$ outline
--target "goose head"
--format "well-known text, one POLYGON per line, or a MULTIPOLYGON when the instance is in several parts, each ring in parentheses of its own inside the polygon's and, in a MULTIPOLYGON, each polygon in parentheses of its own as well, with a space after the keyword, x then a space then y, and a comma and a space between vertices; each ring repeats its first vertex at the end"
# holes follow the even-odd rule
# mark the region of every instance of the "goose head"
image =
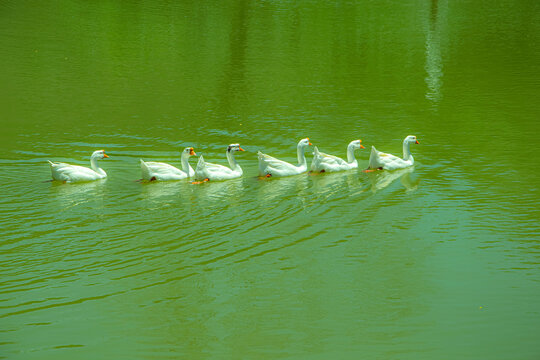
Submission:
POLYGON ((91 159, 100 159, 109 158, 109 157, 105 152, 104 150, 95 150, 91 156, 91 159))
POLYGON ((239 144, 229 144, 227 148, 227 152, 241 151, 245 151, 245 150, 241 148, 239 144))
POLYGON ((193 147, 186 147, 182 152, 181 156, 189 158, 191 156, 197 155, 196 154, 194 151, 193 147))
POLYGON ((412 135, 410 135, 405 138, 404 143, 411 144, 419 144, 419 143, 416 136, 412 135))
POLYGON ((303 138, 305 139, 301 139, 298 144, 298 147, 302 147, 302 148, 307 146, 312 145, 312 144, 309 139, 310 138, 303 138))
POLYGON ((354 149, 365 149, 365 147, 361 144, 362 140, 358 139, 359 140, 353 140, 350 144, 353 148, 354 149))

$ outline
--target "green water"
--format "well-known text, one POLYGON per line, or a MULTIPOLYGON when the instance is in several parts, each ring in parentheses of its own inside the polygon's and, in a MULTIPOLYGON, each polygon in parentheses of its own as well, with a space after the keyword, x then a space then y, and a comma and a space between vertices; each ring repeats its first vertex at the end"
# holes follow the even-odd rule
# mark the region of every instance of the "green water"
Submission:
POLYGON ((540 3, 533 1, 460 1, 323 1, 45 2, 9 1, 0 3, 0 225, 0 359, 538 359, 540 355, 540 206, 539 175, 540 3), (403 137, 415 134, 421 143, 411 148, 417 163, 412 170, 366 174, 360 171, 265 180, 257 180, 257 150, 294 162, 297 140, 307 136, 322 151, 344 157, 347 143, 360 137, 367 149, 357 152, 361 169, 366 168, 370 146, 399 155, 403 137), (236 156, 245 173, 242 179, 197 185, 181 182, 140 184, 139 158, 180 165, 180 149, 191 145, 210 162, 225 163, 225 145, 238 142, 247 151, 236 156), (75 185, 51 183, 47 159, 88 166, 90 153, 103 147, 111 157, 100 162, 109 175, 105 181, 75 185))

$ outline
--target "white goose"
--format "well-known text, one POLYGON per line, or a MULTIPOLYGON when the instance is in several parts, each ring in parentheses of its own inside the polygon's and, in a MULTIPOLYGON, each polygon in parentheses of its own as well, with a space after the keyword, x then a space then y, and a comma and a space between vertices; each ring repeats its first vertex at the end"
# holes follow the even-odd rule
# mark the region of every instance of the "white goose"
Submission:
POLYGON ((142 177, 145 180, 150 181, 159 180, 157 181, 180 180, 194 176, 194 171, 188 161, 190 156, 196 155, 192 147, 186 147, 181 154, 181 160, 182 170, 163 162, 144 162, 142 159, 140 160, 142 177))
POLYGON ((98 150, 93 152, 90 161, 92 169, 76 165, 72 165, 65 163, 55 163, 48 161, 50 165, 53 180, 63 181, 68 183, 90 181, 102 179, 107 177, 106 172, 98 166, 97 160, 110 157, 102 150, 98 150))
POLYGON ((244 151, 239 144, 230 144, 227 148, 226 154, 230 167, 231 168, 217 164, 205 162, 203 156, 200 156, 195 172, 194 178, 200 182, 202 181, 217 180, 226 180, 240 177, 243 173, 243 171, 236 161, 234 154, 235 151, 244 151))
POLYGON ((353 154, 356 149, 364 149, 364 145, 361 145, 361 140, 354 140, 349 143, 347 150, 347 161, 335 156, 326 154, 319 151, 317 147, 315 146, 313 154, 314 156, 313 160, 311 164, 311 170, 315 172, 329 172, 342 171, 357 168, 358 166, 358 162, 353 154))
POLYGON ((268 177, 275 176, 289 176, 303 173, 307 171, 307 164, 304 152, 307 145, 312 145, 308 138, 300 140, 297 146, 297 154, 299 165, 294 165, 289 163, 275 158, 271 156, 258 152, 259 170, 259 175, 268 177))
POLYGON ((416 136, 410 135, 404 139, 403 144, 403 159, 391 154, 380 152, 373 146, 371 152, 369 162, 369 166, 367 171, 382 170, 392 170, 405 168, 414 165, 414 159, 410 151, 410 144, 420 144, 417 140, 416 136))

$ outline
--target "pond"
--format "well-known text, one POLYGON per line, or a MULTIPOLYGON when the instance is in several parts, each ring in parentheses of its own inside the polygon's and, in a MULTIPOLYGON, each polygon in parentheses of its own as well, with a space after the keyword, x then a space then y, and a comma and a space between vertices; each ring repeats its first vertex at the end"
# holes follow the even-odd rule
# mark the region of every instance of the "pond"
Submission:
MULTIPOLYGON (((2 280, 0 287, 0 358, 13 359, 226 359, 532 359, 540 356, 537 332, 540 325, 540 189, 539 124, 540 56, 540 5, 535 2, 266 1, 198 2, 75 2, 62 0, 50 3, 4 2, 0 7, 0 98, 2 189, 0 197, 2 280), (141 182, 140 159, 180 165, 180 150, 191 146, 209 162, 226 164, 225 150, 233 142, 247 150, 236 155, 244 177, 224 182, 141 182), (356 152, 360 169, 337 173, 258 179, 257 151, 295 163, 297 141, 306 137, 323 152, 346 158, 347 143, 358 138, 366 148, 356 152), (103 148, 110 157, 99 162, 108 175, 106 180, 77 184, 52 183, 48 160, 88 166, 92 151, 103 148), (416 165, 404 170, 365 173, 371 147, 400 156, 406 135, 416 135, 420 144, 411 146, 416 165)), ((306 153, 310 164, 313 146, 306 153)))

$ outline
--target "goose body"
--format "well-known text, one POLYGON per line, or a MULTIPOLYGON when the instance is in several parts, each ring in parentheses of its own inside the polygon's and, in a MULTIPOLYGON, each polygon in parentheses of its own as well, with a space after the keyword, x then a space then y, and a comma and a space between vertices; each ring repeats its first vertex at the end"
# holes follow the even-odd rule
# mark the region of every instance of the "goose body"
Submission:
POLYGON ((398 157, 394 155, 378 151, 373 145, 372 147, 369 162, 369 169, 375 170, 380 169, 389 170, 402 169, 414 165, 414 159, 410 151, 410 144, 420 144, 417 140, 416 136, 410 135, 404 139, 403 144, 403 158, 398 157))
POLYGON ((243 171, 237 162, 234 156, 234 152, 239 151, 244 151, 239 144, 230 144, 227 148, 226 156, 230 167, 212 163, 209 163, 205 161, 202 155, 200 157, 196 167, 194 176, 195 180, 203 181, 216 180, 226 180, 241 177, 243 173, 243 171))
POLYGON ((358 166, 358 162, 354 155, 354 151, 365 147, 361 144, 361 140, 355 140, 350 142, 347 148, 347 161, 344 160, 336 156, 331 155, 320 152, 316 146, 315 146, 313 154, 314 155, 313 160, 311 164, 311 170, 315 172, 331 172, 342 171, 357 168, 358 166))
POLYGON ((50 167, 53 180, 61 181, 69 183, 99 180, 107 177, 106 172, 98 166, 97 160, 110 157, 102 150, 93 151, 90 162, 91 164, 91 168, 76 165, 72 165, 65 163, 54 163, 48 160, 50 167))
POLYGON ((304 152, 306 147, 311 144, 308 138, 300 140, 297 146, 297 155, 299 164, 295 165, 275 158, 258 151, 259 172, 260 176, 264 176, 268 177, 273 176, 289 176, 303 173, 307 171, 307 164, 304 152))
POLYGON ((146 162, 140 159, 142 179, 149 181, 156 180, 160 181, 181 180, 189 177, 193 177, 194 171, 188 161, 190 156, 196 155, 192 147, 187 147, 182 151, 181 160, 182 170, 163 162, 146 162))

